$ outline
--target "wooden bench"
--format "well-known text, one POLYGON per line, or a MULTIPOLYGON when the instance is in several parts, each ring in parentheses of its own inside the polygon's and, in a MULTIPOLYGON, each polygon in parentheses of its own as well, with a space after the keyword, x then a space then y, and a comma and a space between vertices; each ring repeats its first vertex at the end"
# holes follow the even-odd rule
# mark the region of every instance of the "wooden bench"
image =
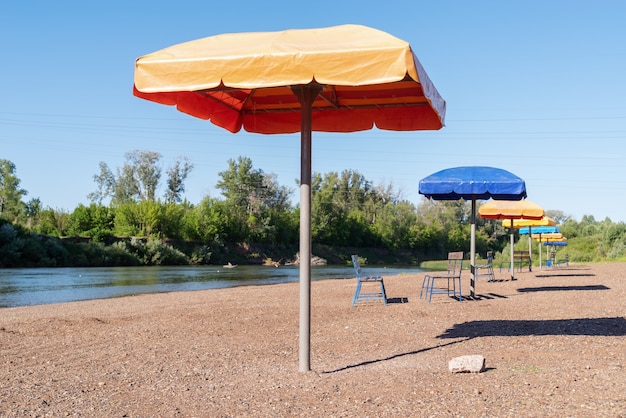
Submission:
POLYGON ((528 252, 526 251, 514 251, 514 266, 518 266, 519 271, 522 271, 523 266, 526 264, 528 267, 529 271, 532 271, 532 260, 528 252))

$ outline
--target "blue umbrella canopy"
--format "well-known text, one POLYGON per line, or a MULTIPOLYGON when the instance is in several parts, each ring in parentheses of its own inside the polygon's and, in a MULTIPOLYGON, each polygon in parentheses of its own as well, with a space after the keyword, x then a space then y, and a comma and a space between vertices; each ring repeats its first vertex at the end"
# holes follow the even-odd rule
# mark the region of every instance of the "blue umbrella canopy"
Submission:
POLYGON ((543 245, 552 246, 567 246, 567 241, 550 241, 546 242, 543 242, 543 245))
POLYGON ((498 200, 521 200, 527 196, 525 182, 517 176, 503 169, 483 166, 465 166, 441 170, 419 181, 419 193, 435 200, 453 200, 466 199, 487 200, 491 198, 498 200))
POLYGON ((526 235, 530 233, 535 234, 557 233, 561 232, 560 231, 559 227, 555 226, 536 226, 534 227, 523 227, 519 229, 519 233, 523 235, 526 235))
POLYGON ((521 200, 527 197, 525 181, 508 171, 498 168, 483 166, 462 166, 442 170, 420 180, 419 185, 419 193, 430 199, 437 200, 472 200, 471 225, 470 266, 470 297, 475 297, 475 234, 476 200, 486 200, 490 199, 501 200, 521 200))

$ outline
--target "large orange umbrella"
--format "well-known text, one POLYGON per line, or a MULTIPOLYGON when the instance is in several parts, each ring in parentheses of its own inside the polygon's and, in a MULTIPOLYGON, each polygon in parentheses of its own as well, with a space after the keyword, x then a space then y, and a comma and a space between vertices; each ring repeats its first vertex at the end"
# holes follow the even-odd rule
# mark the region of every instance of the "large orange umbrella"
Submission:
POLYGON ((301 132, 300 212, 300 332, 299 371, 310 371, 311 195, 311 131, 348 132, 377 128, 396 131, 435 130, 444 127, 445 103, 414 54, 410 44, 379 30, 357 25, 345 25, 330 28, 291 30, 276 32, 225 34, 209 37, 172 46, 137 59, 135 67, 134 94, 139 97, 163 104, 176 106, 179 111, 207 120, 234 133, 242 128, 247 131, 268 134, 301 132))
POLYGON ((509 226, 511 229, 511 236, 510 240, 511 250, 511 259, 510 263, 511 279, 515 281, 514 272, 514 236, 513 231, 515 219, 536 220, 541 220, 545 214, 543 208, 537 204, 528 200, 511 201, 503 200, 491 200, 482 205, 479 209, 479 217, 490 219, 504 219, 509 220, 509 226))

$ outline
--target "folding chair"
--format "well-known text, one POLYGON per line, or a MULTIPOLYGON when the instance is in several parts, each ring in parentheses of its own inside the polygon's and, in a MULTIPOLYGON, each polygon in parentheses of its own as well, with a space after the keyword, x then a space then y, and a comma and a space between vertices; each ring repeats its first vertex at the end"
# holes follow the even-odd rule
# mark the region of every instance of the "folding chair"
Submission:
POLYGON ((351 257, 355 272, 356 273, 357 285, 352 303, 353 307, 357 302, 366 301, 382 301, 386 306, 387 300, 383 277, 381 276, 363 276, 362 270, 358 259, 358 255, 352 255, 351 257), (362 292, 362 287, 363 283, 379 283, 380 287, 380 291, 372 291, 368 288, 366 292, 362 292))
POLYGON ((449 296, 452 291, 452 297, 458 297, 459 302, 462 302, 461 276, 463 260, 463 252, 450 252, 448 255, 448 267, 446 273, 435 273, 426 275, 423 280, 419 298, 427 297, 430 304, 433 294, 446 294, 449 296))
POLYGON ((493 263, 493 252, 488 250, 487 254, 486 263, 482 264, 475 265, 475 272, 474 276, 477 280, 481 277, 487 277, 489 282, 493 282, 495 280, 495 276, 492 263, 493 263))

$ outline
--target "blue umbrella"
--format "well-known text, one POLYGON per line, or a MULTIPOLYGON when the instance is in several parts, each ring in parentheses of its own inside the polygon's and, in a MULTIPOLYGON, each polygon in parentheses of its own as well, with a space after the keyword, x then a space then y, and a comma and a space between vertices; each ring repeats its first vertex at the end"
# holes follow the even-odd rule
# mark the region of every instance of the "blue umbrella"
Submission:
POLYGON ((567 246, 567 241, 550 241, 546 242, 544 242, 541 244, 548 246, 567 246))
POLYGON ((471 273, 470 290, 471 297, 475 297, 475 234, 476 200, 487 200, 492 198, 496 200, 521 200, 527 196, 525 182, 517 176, 503 169, 481 166, 465 166, 441 170, 419 181, 419 193, 430 199, 437 200, 472 200, 471 215, 470 275, 471 273))
POLYGON ((559 233, 560 231, 559 227, 555 226, 536 226, 534 227, 523 227, 519 229, 519 233, 523 235, 526 235, 530 233, 534 234, 555 233, 559 233))
MULTIPOLYGON (((541 242, 540 245, 545 245, 546 247, 546 259, 550 258, 549 257, 548 252, 548 247, 546 246, 552 246, 555 253, 554 253, 556 256, 556 247, 559 246, 567 246, 567 241, 547 241, 545 242, 541 242)), ((556 262, 555 256, 552 262, 556 262)), ((541 254, 541 249, 540 252, 541 254)))
MULTIPOLYGON (((537 234, 541 236, 543 234, 556 233, 560 233, 559 227, 555 226, 540 226, 530 227, 526 226, 528 227, 523 227, 519 229, 519 233, 523 235, 532 234, 537 234)), ((539 262, 540 270, 542 267, 542 252, 540 247, 539 249, 539 262)), ((529 246, 531 242, 531 237, 529 237, 529 246)))

